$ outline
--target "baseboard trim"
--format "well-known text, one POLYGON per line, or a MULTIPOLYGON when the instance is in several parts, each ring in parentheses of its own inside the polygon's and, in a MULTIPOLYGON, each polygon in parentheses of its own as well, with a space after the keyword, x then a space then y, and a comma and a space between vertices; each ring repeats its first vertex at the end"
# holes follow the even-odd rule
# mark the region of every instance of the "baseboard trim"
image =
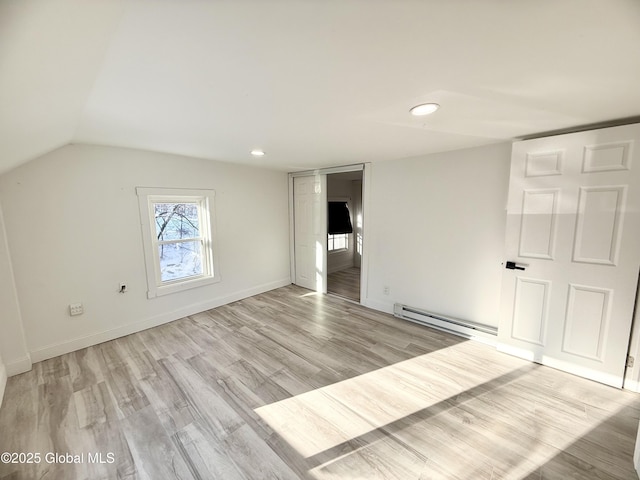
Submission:
POLYGON ((289 277, 281 280, 257 286, 225 296, 192 305, 144 320, 94 334, 77 338, 64 342, 50 345, 31 351, 31 358, 34 363, 75 351, 164 324, 191 315, 234 302, 255 295, 292 284, 289 277))
POLYGON ((394 311, 394 304, 392 303, 381 302, 376 300, 374 300, 367 298, 362 303, 364 306, 381 312, 388 313, 393 315, 394 311))
POLYGON ((2 406, 5 389, 7 381, 7 374, 5 366, 3 363, 0 363, 0 407, 2 406))
POLYGON ((28 355, 12 361, 5 364, 7 376, 9 377, 13 376, 30 371, 32 368, 32 358, 28 355))
POLYGON ((589 368, 580 366, 561 360, 544 355, 538 355, 526 349, 503 343, 498 342, 497 346, 497 350, 501 352, 556 369, 617 388, 623 388, 623 379, 614 375, 597 371, 589 368))

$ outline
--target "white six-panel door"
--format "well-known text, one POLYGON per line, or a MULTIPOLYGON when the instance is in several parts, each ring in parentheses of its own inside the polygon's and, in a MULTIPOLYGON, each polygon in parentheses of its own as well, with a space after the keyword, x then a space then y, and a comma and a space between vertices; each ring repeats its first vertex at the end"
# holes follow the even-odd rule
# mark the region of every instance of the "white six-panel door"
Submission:
POLYGON ((508 204, 507 208, 506 259, 525 269, 505 269, 503 276, 498 349, 617 387, 622 385, 640 265, 640 125, 630 125, 518 142, 513 145, 508 204))
POLYGON ((312 175, 308 176, 294 177, 293 193, 294 201, 294 244, 295 266, 295 284, 322 293, 326 293, 326 275, 327 261, 326 257, 327 245, 327 227, 326 220, 327 214, 326 175, 312 175))

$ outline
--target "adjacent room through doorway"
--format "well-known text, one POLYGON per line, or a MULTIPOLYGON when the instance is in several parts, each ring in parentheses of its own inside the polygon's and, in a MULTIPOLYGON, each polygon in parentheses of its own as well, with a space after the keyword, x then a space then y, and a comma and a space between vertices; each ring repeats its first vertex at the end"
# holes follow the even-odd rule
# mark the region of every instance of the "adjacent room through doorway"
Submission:
POLYGON ((327 213, 328 217, 327 226, 327 292, 353 301, 360 302, 360 284, 363 235, 362 180, 363 171, 354 171, 327 175, 327 196, 328 206, 327 213))

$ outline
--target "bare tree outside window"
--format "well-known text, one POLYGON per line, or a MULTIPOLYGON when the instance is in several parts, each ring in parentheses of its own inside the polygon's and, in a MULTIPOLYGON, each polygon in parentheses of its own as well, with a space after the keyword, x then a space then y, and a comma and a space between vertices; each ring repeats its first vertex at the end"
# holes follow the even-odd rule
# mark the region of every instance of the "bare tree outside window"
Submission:
POLYGON ((202 239, 200 233, 200 215, 198 203, 153 203, 154 209, 156 232, 158 243, 158 253, 160 260, 161 282, 170 281, 203 274, 202 259, 202 239))

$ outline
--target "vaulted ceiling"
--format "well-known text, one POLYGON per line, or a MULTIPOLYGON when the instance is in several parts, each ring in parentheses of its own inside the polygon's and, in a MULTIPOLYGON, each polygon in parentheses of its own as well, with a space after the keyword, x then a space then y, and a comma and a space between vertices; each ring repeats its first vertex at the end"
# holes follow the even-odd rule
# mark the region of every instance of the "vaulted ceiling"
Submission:
POLYGON ((85 143, 128 147, 291 170, 399 158, 499 142, 525 135, 640 115, 640 1, 636 0, 225 0, 0 0, 0 173, 67 143, 85 143), (438 102, 442 108, 431 117, 410 117, 408 108, 423 102, 438 102), (256 160, 248 153, 255 148, 265 149, 267 155, 256 160))

